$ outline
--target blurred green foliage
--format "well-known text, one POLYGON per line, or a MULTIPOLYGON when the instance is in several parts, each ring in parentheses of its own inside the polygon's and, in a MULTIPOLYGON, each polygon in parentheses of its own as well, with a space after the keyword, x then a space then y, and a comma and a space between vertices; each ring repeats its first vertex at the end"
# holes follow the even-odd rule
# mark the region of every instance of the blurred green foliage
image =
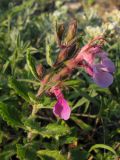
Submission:
POLYGON ((98 12, 99 5, 92 0, 86 1, 51 0, 47 1, 41 0, 18 0, 20 1, 12 0, 1 0, 0 3, 0 160, 35 160, 39 159, 44 160, 94 160, 116 160, 120 155, 120 67, 120 18, 120 10, 111 10, 111 13, 106 12, 102 18, 98 12), (63 121, 55 118, 52 112, 52 108, 55 103, 55 99, 45 95, 40 98, 36 98, 36 94, 39 87, 41 85, 36 73, 35 66, 42 63, 44 67, 44 72, 50 72, 52 69, 52 64, 55 60, 59 51, 59 49, 55 41, 55 23, 65 22, 66 26, 72 18, 76 18, 78 22, 78 29, 77 36, 80 37, 79 46, 81 47, 87 43, 93 37, 104 34, 107 40, 107 42, 104 47, 116 65, 116 70, 114 83, 109 88, 103 89, 96 86, 84 72, 79 69, 69 78, 65 79, 64 83, 66 90, 64 94, 69 103, 72 108, 72 114, 69 121, 63 121))

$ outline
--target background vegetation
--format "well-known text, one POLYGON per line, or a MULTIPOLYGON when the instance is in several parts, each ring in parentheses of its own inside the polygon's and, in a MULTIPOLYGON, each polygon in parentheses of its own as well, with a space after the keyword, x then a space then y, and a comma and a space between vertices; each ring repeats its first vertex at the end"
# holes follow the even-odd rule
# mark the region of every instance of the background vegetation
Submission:
POLYGON ((0 3, 0 160, 69 160, 119 160, 120 152, 120 68, 120 20, 119 1, 100 1, 88 0, 84 1, 60 0, 16 0, 1 0, 0 3), (77 36, 80 37, 79 46, 81 47, 94 37, 102 34, 106 37, 107 41, 104 48, 109 54, 109 56, 116 66, 116 72, 114 76, 114 82, 109 88, 103 89, 94 84, 86 73, 80 69, 76 70, 72 76, 64 81, 65 87, 64 94, 69 103, 72 108, 72 113, 71 118, 67 121, 57 119, 53 114, 52 109, 55 103, 55 99, 44 94, 41 98, 37 99, 35 96, 38 90, 40 83, 36 77, 35 68, 36 65, 42 63, 44 67, 44 72, 48 71, 52 69, 51 65, 55 60, 59 51, 55 39, 55 25, 56 21, 59 23, 63 22, 67 26, 72 18, 77 19, 78 27, 77 36), (32 109, 37 108, 37 113, 32 109))

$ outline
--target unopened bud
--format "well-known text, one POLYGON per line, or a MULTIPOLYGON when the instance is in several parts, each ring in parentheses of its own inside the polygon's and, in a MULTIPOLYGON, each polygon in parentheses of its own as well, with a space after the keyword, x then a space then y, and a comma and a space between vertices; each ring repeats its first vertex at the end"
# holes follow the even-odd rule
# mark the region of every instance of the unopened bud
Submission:
POLYGON ((65 39, 64 42, 68 44, 69 42, 75 38, 77 29, 77 21, 76 20, 72 20, 69 25, 67 34, 65 39))
POLYGON ((38 91, 36 96, 38 97, 39 96, 44 92, 45 87, 49 81, 51 76, 50 72, 49 74, 46 75, 41 81, 41 85, 38 91))
POLYGON ((75 58, 73 58, 69 60, 65 63, 67 67, 71 70, 73 70, 75 67, 76 69, 77 63, 75 59, 75 58))
POLYGON ((74 44, 68 47, 66 47, 62 49, 61 50, 58 55, 55 65, 55 66, 59 64, 68 58, 69 55, 69 58, 72 52, 73 54, 76 48, 76 44, 74 44))
POLYGON ((38 64, 36 67, 36 71, 40 79, 41 77, 42 79, 43 72, 43 68, 42 64, 38 64))
POLYGON ((42 81, 41 81, 43 85, 46 85, 50 79, 51 75, 51 73, 49 73, 46 75, 45 76, 42 81))
POLYGON ((63 34, 65 29, 64 24, 60 24, 57 26, 56 24, 56 32, 58 44, 61 45, 61 42, 63 34))
POLYGON ((66 47, 62 49, 59 53, 56 61, 55 66, 64 61, 68 55, 69 49, 66 47))

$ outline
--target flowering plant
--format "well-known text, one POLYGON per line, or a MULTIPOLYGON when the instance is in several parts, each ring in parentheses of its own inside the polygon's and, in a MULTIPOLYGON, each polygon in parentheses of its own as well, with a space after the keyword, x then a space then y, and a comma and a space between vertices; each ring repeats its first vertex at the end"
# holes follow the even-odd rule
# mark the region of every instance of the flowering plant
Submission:
POLYGON ((95 5, 103 2, 92 0, 87 1, 59 0, 52 0, 48 1, 40 0, 24 0, 13 0, 9 2, 9 0, 1 0, 0 3, 0 77, 0 160, 46 160, 50 159, 55 160, 99 160, 103 159, 108 160, 112 160, 119 159, 120 151, 120 147, 119 143, 120 137, 120 121, 119 123, 120 115, 120 70, 120 43, 119 39, 120 31, 119 27, 120 19, 120 12, 118 9, 114 10, 112 0, 109 2, 105 1, 104 15, 102 6, 102 14, 98 14, 102 5, 99 5, 99 10, 95 5), (106 6, 107 3, 112 3, 112 11, 109 6, 109 12, 106 6), (75 17, 78 19, 70 21, 71 17, 75 17), (65 23, 55 23, 56 21, 65 23))
MULTIPOLYGON (((105 41, 105 39, 101 36, 96 37, 87 44, 81 48, 82 49, 77 48, 77 52, 70 59, 68 55, 73 48, 75 53, 76 47, 75 49, 77 41, 75 35, 76 37, 77 24, 76 20, 73 20, 69 25, 68 31, 63 44, 62 43, 61 41, 64 30, 64 28, 63 24, 59 26, 57 34, 57 41, 60 48, 60 51, 56 60, 56 61, 53 66, 56 68, 57 67, 65 60, 65 67, 61 68, 56 75, 52 73, 47 75, 41 80, 42 85, 39 90, 36 96, 40 96, 44 89, 45 85, 50 85, 49 89, 45 91, 54 94, 57 100, 57 102, 54 107, 53 109, 53 113, 61 118, 61 119, 68 120, 70 116, 71 112, 71 110, 67 101, 68 100, 65 100, 63 95, 61 91, 63 78, 67 75, 68 75, 72 74, 73 70, 77 68, 84 68, 84 69, 92 78, 95 83, 99 86, 103 88, 109 87, 112 84, 113 80, 113 74, 115 71, 115 67, 113 63, 108 57, 108 53, 105 52, 102 48, 103 45, 105 41), (66 60, 67 56, 70 60, 66 60), (56 83, 58 84, 52 85, 52 83, 56 83)), ((42 71, 37 69, 37 74, 42 73, 40 72, 42 71)))

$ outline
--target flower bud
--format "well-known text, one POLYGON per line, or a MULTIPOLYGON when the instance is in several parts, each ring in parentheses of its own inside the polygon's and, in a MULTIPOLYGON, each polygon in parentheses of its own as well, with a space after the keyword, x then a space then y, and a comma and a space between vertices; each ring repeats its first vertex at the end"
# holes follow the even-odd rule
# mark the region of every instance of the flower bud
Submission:
POLYGON ((67 34, 65 39, 64 42, 68 44, 70 41, 74 39, 76 34, 77 28, 77 21, 75 19, 71 21, 69 25, 67 34))
POLYGON ((36 67, 36 71, 40 79, 41 77, 42 79, 43 73, 43 68, 42 64, 38 64, 36 67))
POLYGON ((76 48, 76 44, 72 44, 71 46, 67 47, 66 47, 62 49, 61 50, 58 55, 57 59, 54 66, 58 65, 59 64, 68 58, 68 55, 70 57, 72 52, 73 54, 76 48))
POLYGON ((56 24, 56 32, 58 44, 61 45, 61 42, 63 34, 65 29, 64 24, 60 24, 57 26, 56 24))
POLYGON ((49 82, 51 75, 50 73, 46 75, 41 81, 41 85, 38 91, 36 96, 38 97, 39 96, 44 92, 44 89, 48 82, 49 82))

